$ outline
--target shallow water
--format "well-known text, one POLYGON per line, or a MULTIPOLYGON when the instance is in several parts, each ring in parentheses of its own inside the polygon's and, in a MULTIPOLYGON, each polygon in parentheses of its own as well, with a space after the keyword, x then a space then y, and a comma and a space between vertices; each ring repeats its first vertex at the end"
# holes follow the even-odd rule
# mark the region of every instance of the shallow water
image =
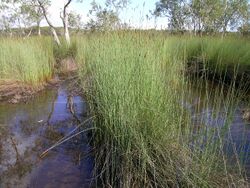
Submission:
MULTIPOLYGON (((78 121, 84 121, 87 117, 87 108, 86 103, 82 97, 73 94, 75 116, 72 115, 68 104, 69 98, 72 94, 68 90, 68 83, 66 82, 58 88, 47 90, 42 92, 26 104, 20 104, 12 105, 0 103, 0 188, 45 188, 80 188, 89 187, 92 179, 93 159, 90 153, 89 139, 86 132, 62 144, 48 152, 46 156, 42 158, 40 156, 43 152, 63 137, 68 135, 72 130, 78 126, 78 121)), ((215 127, 224 128, 229 111, 232 111, 231 118, 225 136, 226 141, 224 150, 228 155, 228 159, 232 158, 232 164, 236 164, 233 156, 235 152, 239 155, 241 162, 245 169, 247 176, 250 180, 250 122, 243 121, 241 109, 246 108, 246 103, 234 101, 231 105, 229 110, 225 100, 225 95, 220 92, 216 93, 216 88, 209 87, 209 93, 207 93, 205 88, 191 88, 190 96, 182 105, 192 113, 192 120, 197 129, 203 129, 207 127, 215 127), (217 104, 219 100, 221 104, 217 104)))
POLYGON ((63 137, 68 135, 79 124, 79 120, 83 121, 87 119, 86 104, 83 98, 79 96, 73 95, 74 107, 75 117, 72 114, 67 103, 71 95, 67 88, 68 83, 63 83, 58 89, 52 89, 42 92, 26 104, 18 104, 14 105, 0 104, 0 188, 16 188, 34 188, 62 188, 72 188, 89 187, 92 177, 91 173, 93 168, 93 158, 90 154, 90 147, 88 141, 87 133, 83 133, 49 151, 47 155, 42 158, 40 157, 41 153, 47 149, 63 137))
POLYGON ((242 109, 249 109, 248 100, 242 100, 242 95, 239 93, 234 94, 230 93, 230 90, 224 89, 217 85, 211 84, 209 81, 202 86, 192 86, 188 99, 183 101, 182 105, 191 112, 192 116, 191 120, 194 127, 194 132, 198 132, 202 137, 203 142, 209 131, 215 134, 213 140, 218 140, 218 134, 222 136, 223 147, 223 151, 228 161, 234 168, 238 168, 237 163, 241 164, 241 169, 246 176, 249 181, 250 179, 250 121, 243 120, 243 114, 242 109), (236 160, 237 157, 240 160, 236 160))

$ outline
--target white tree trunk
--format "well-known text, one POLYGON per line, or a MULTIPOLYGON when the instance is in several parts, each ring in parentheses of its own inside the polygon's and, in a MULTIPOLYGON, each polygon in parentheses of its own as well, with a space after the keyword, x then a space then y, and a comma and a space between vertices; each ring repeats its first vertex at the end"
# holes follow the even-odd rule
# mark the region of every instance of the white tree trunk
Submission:
POLYGON ((31 29, 26 37, 26 38, 30 37, 30 36, 32 33, 33 29, 31 29))
POLYGON ((64 31, 65 39, 68 45, 70 45, 71 42, 70 39, 69 31, 68 26, 68 16, 66 16, 64 21, 65 25, 64 23, 65 27, 64 25, 64 31))
POLYGON ((63 22, 64 29, 64 33, 65 39, 67 43, 67 45, 70 45, 70 38, 68 26, 68 19, 67 8, 71 2, 73 0, 68 0, 68 1, 65 5, 63 11, 63 18, 61 15, 61 18, 63 22))
POLYGON ((41 31, 40 22, 37 22, 37 27, 38 31, 37 35, 38 33, 38 36, 41 36, 41 31))
POLYGON ((48 19, 46 10, 43 4, 40 0, 38 0, 38 2, 43 12, 43 14, 50 28, 53 35, 54 39, 57 44, 58 45, 60 46, 61 44, 58 36, 54 26, 52 24, 49 19, 48 19))
POLYGON ((62 45, 61 44, 58 36, 55 29, 53 28, 55 27, 51 27, 51 31, 53 35, 54 39, 58 46, 62 45))
POLYGON ((39 25, 38 30, 38 36, 41 36, 41 29, 39 25))

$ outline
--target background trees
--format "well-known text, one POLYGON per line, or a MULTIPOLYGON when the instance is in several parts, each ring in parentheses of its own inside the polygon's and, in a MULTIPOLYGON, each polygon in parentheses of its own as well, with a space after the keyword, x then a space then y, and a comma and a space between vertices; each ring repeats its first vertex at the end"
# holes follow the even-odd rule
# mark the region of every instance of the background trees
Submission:
POLYGON ((89 12, 90 21, 87 23, 86 27, 91 30, 100 30, 105 31, 117 29, 121 28, 122 24, 120 19, 119 17, 120 11, 126 7, 129 3, 129 1, 127 0, 106 0, 104 6, 100 6, 102 5, 96 3, 95 0, 91 3, 92 8, 89 12))
MULTIPOLYGON (((45 19, 57 44, 60 45, 61 43, 57 33, 56 28, 53 24, 49 17, 48 9, 50 8, 51 4, 51 0, 0 0, 0 12, 1 10, 0 19, 0 30, 6 32, 10 33, 11 36, 13 28, 19 27, 19 31, 21 31, 21 36, 25 35, 25 28, 30 28, 29 36, 33 28, 32 26, 36 25, 38 33, 36 34, 41 35, 41 31, 40 26, 42 20, 45 19)), ((66 0, 61 12, 60 16, 63 24, 64 34, 65 39, 68 45, 70 44, 70 39, 69 28, 70 26, 75 27, 81 23, 76 19, 80 19, 79 15, 74 14, 68 12, 68 8, 73 1, 74 0, 66 0)), ((80 0, 76 2, 81 2, 80 0)))
MULTIPOLYGON (((170 31, 191 31, 195 34, 210 33, 215 33, 219 32, 224 35, 229 31, 238 31, 244 35, 249 33, 250 17, 250 2, 247 0, 155 0, 155 5, 153 13, 154 17, 164 17, 168 18, 168 22, 165 23, 170 31)), ((49 9, 51 6, 51 0, 0 0, 0 31, 11 36, 14 34, 24 37, 34 34, 41 35, 41 23, 44 19, 46 21, 55 40, 59 46, 61 43, 59 37, 58 29, 50 19, 49 13, 49 9)), ((94 1, 91 4, 91 8, 89 11, 89 21, 85 24, 85 28, 92 30, 107 31, 132 26, 127 23, 123 23, 120 17, 122 10, 130 4, 129 0, 105 0, 104 4, 99 4, 94 1)), ((72 2, 82 2, 79 0, 63 0, 64 3, 61 8, 61 14, 57 16, 61 19, 63 26, 63 33, 66 43, 70 44, 70 28, 77 32, 79 32, 84 26, 81 14, 68 10, 72 2)))
POLYGON ((54 38, 55 41, 60 47, 61 43, 57 34, 56 30, 54 26, 48 17, 48 7, 50 6, 51 2, 50 0, 37 0, 37 2, 42 11, 43 15, 46 20, 46 21, 49 26, 54 38))
MULTIPOLYGON (((69 14, 68 9, 69 5, 74 1, 72 0, 66 0, 66 2, 65 2, 62 10, 60 13, 60 17, 62 21, 63 25, 64 33, 64 35, 67 45, 70 45, 70 39, 69 28, 69 24, 71 24, 71 25, 76 23, 76 21, 77 17, 73 17, 72 13, 70 19, 71 17, 70 23, 69 20, 69 14), (73 23, 73 18, 75 22, 73 23)), ((46 19, 47 23, 49 26, 51 30, 53 35, 56 42, 60 47, 61 43, 58 37, 55 27, 49 19, 48 16, 48 12, 47 10, 50 5, 51 5, 51 1, 49 0, 35 0, 38 2, 39 6, 42 10, 44 18, 46 19)), ((81 2, 81 0, 77 0, 77 2, 81 2)))
POLYGON ((76 33, 77 33, 81 30, 79 29, 82 29, 84 24, 83 24, 82 20, 82 16, 81 15, 76 13, 77 12, 72 11, 68 13, 68 17, 69 27, 72 28, 76 29, 76 33))
POLYGON ((244 28, 243 25, 248 25, 245 23, 249 23, 249 4, 248 0, 189 0, 159 0, 156 4, 154 14, 156 16, 164 16, 168 17, 169 21, 169 30, 183 30, 189 28, 190 25, 194 33, 201 32, 216 32, 220 31, 224 34, 229 30, 227 29, 234 30, 239 27, 244 28))
POLYGON ((185 0, 160 0, 160 1, 156 3, 156 8, 154 14, 157 16, 164 16, 168 17, 169 21, 169 29, 174 30, 183 30, 185 27, 185 25, 188 13, 187 1, 185 0))
POLYGON ((21 14, 25 15, 26 16, 26 20, 31 24, 29 25, 36 24, 37 28, 38 35, 40 36, 41 34, 40 24, 43 19, 43 12, 41 8, 37 3, 36 1, 32 0, 25 0, 21 1, 20 10, 21 8, 21 14))
POLYGON ((12 31, 14 24, 17 28, 18 26, 20 27, 21 19, 22 18, 18 16, 20 13, 20 11, 18 7, 17 8, 17 3, 19 3, 19 1, 15 0, 0 0, 0 9, 1 15, 0 13, 1 18, 1 22, 0 26, 2 31, 8 33, 9 33, 10 36, 12 36, 12 31))

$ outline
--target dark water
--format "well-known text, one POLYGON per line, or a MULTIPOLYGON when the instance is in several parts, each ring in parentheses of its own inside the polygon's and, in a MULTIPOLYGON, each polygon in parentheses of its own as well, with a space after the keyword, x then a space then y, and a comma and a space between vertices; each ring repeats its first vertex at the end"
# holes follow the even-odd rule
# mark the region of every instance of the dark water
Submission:
POLYGON ((195 132, 199 132, 204 137, 211 133, 214 134, 213 140, 216 141, 218 140, 218 135, 220 135, 222 141, 221 143, 223 146, 223 151, 230 165, 234 168, 238 168, 238 164, 240 164, 240 168, 249 181, 250 179, 250 120, 243 120, 243 109, 250 109, 250 95, 243 95, 238 91, 234 93, 228 88, 221 88, 221 86, 215 85, 208 82, 203 84, 205 85, 194 86, 190 89, 190 93, 187 100, 184 99, 183 106, 191 112, 192 116, 191 118, 192 120, 195 132))
MULTIPOLYGON (((89 140, 86 133, 82 133, 48 152, 48 154, 40 159, 40 154, 61 139, 69 134, 79 124, 78 120, 83 121, 87 119, 86 110, 86 104, 83 98, 73 95, 71 98, 74 103, 73 107, 75 114, 74 118, 67 103, 70 95, 67 89, 67 83, 64 83, 57 89, 48 90, 41 93, 26 104, 9 105, 5 104, 0 104, 0 187, 3 188, 46 188, 74 188, 89 187, 92 178, 91 173, 93 166, 93 158, 90 154, 89 140)), ((75 133, 79 132, 78 128, 75 133)))

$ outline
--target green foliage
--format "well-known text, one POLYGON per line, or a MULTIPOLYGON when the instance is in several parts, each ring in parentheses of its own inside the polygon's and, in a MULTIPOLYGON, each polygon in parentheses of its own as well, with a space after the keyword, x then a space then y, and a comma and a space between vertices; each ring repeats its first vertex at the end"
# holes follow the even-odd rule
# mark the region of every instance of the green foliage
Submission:
POLYGON ((187 17, 188 10, 186 5, 187 1, 183 0, 160 0, 160 1, 156 3, 156 8, 154 14, 157 16, 165 16, 169 18, 169 29, 174 30, 183 30, 185 26, 186 17, 187 17))
POLYGON ((94 0, 91 4, 92 5, 92 9, 89 12, 91 16, 91 18, 89 22, 87 23, 86 28, 92 30, 92 31, 95 30, 107 31, 119 28, 120 18, 119 20, 118 12, 116 12, 109 7, 110 4, 109 3, 104 7, 103 7, 95 2, 94 0))
MULTIPOLYGON (((204 53, 203 45, 199 39, 195 39, 170 37, 166 38, 162 35, 152 36, 141 33, 121 33, 89 36, 78 41, 78 62, 81 66, 80 75, 92 113, 95 118, 94 124, 95 128, 93 147, 97 149, 95 156, 95 162, 98 176, 103 184, 115 187, 209 187, 242 186, 241 173, 237 171, 232 175, 222 150, 224 144, 223 133, 215 122, 211 128, 206 127, 204 122, 200 122, 201 130, 194 133, 194 126, 191 118, 194 114, 189 112, 181 103, 188 100, 189 95, 193 97, 194 93, 190 93, 190 82, 184 77, 185 63, 189 57, 199 56, 204 53), (215 138, 219 131, 219 140, 215 138)), ((209 107, 214 117, 218 117, 221 107, 227 111, 226 121, 222 128, 226 131, 230 123, 231 105, 234 98, 234 89, 232 84, 232 89, 225 98, 221 89, 211 91, 205 90, 205 98, 195 107, 194 111, 210 106, 211 94, 215 94, 213 106, 209 107)), ((211 50, 214 43, 208 43, 211 47, 206 50, 213 59, 211 50)), ((208 85, 197 81, 197 86, 208 85)))
POLYGON ((244 24, 247 20, 249 21, 249 0, 193 0, 189 1, 185 0, 159 0, 156 4, 156 6, 154 14, 157 16, 164 16, 168 17, 169 21, 169 29, 174 30, 180 30, 193 28, 194 32, 198 31, 215 32, 223 31, 224 34, 228 30, 229 26, 231 30, 236 28, 244 24))
POLYGON ((1 79, 15 80, 34 85, 39 84, 44 81, 52 77, 54 62, 52 50, 52 45, 53 45, 52 41, 47 38, 32 38, 24 40, 22 39, 18 39, 0 38, 0 71, 1 79))
POLYGON ((78 32, 82 27, 83 26, 82 19, 81 15, 76 13, 72 11, 68 14, 68 17, 69 27, 77 29, 78 32))
POLYGON ((25 19, 33 24, 34 23, 38 24, 39 26, 40 24, 40 23, 43 18, 43 13, 41 7, 39 7, 39 6, 37 2, 38 1, 28 0, 24 0, 26 1, 22 1, 20 6, 21 12, 21 14, 25 15, 26 17, 25 19))
POLYGON ((190 62, 191 59, 193 65, 201 63, 203 64, 204 71, 213 75, 217 77, 224 77, 224 81, 231 82, 236 82, 243 86, 250 84, 249 78, 250 74, 249 72, 250 64, 250 45, 249 41, 244 38, 226 37, 228 38, 210 37, 205 37, 201 38, 188 38, 183 44, 183 49, 186 49, 186 61, 190 62), (243 81, 245 83, 239 83, 243 81))
POLYGON ((73 40, 69 46, 64 40, 60 46, 56 45, 53 45, 53 51, 54 57, 57 63, 58 62, 59 62, 64 59, 70 57, 74 58, 76 57, 77 49, 76 42, 73 40))

